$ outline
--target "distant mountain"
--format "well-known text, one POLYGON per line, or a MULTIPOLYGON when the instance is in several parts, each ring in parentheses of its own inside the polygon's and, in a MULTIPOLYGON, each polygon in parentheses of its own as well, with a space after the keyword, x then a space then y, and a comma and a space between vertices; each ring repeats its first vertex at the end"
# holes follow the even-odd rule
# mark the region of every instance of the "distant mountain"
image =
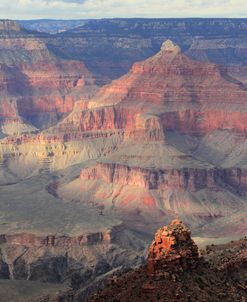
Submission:
POLYGON ((56 20, 42 19, 40 20, 21 20, 17 21, 21 24, 22 27, 27 29, 30 30, 34 30, 40 32, 44 32, 53 34, 69 30, 85 24, 86 20, 56 20))
MULTIPOLYGON (((47 40, 48 46, 55 53, 63 58, 80 60, 84 62, 92 73, 96 74, 100 84, 108 82, 126 73, 134 62, 145 59, 159 51, 160 47, 164 40, 169 39, 180 45, 183 51, 187 53, 190 57, 198 60, 209 61, 226 66, 231 72, 235 76, 244 81, 247 79, 247 19, 103 19, 99 20, 77 20, 84 23, 76 27, 76 21, 71 21, 71 28, 59 34, 54 35, 47 40)), ((70 21, 49 21, 42 20, 41 25, 50 27, 54 22, 60 24, 60 31, 70 24, 70 21)), ((27 21, 27 23, 22 22, 22 26, 29 28, 32 23, 33 25, 32 29, 40 30, 37 21, 27 21)), ((55 27, 52 32, 58 31, 55 27)))

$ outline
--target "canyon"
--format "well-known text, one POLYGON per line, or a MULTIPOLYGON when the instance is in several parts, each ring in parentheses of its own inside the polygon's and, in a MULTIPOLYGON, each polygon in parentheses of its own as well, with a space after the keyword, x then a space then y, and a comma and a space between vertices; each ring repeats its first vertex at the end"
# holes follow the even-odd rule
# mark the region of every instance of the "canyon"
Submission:
POLYGON ((48 301, 83 301, 104 284, 106 278, 144 263, 147 249, 156 230, 178 216, 192 231, 194 240, 201 248, 210 243, 223 243, 246 236, 247 148, 247 96, 244 60, 245 41, 243 37, 245 32, 244 20, 184 21, 185 29, 175 21, 156 20, 154 26, 148 20, 87 20, 78 27, 56 33, 35 32, 34 27, 24 28, 16 22, 8 20, 0 20, 0 244, 0 277, 4 289, 9 292, 13 286, 17 296, 19 283, 28 292, 33 288, 42 301, 45 294, 48 301), (234 41, 226 31, 226 24, 237 32, 234 41), (206 33, 202 29, 206 23, 210 30, 206 33), (229 60, 229 44, 234 54, 229 60), (113 23, 117 28, 114 33, 110 29, 113 23), (164 34, 164 29, 169 30, 169 35, 164 34), (192 36, 183 32, 194 32, 192 36), (151 37, 155 31, 157 36, 151 37))

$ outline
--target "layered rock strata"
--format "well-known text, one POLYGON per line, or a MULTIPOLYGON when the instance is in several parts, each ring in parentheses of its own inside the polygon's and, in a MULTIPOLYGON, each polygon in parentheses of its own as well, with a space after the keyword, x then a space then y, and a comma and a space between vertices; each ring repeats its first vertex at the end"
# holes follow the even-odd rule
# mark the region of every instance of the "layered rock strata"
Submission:
POLYGON ((100 243, 105 242, 111 242, 112 238, 111 233, 116 231, 104 231, 106 232, 101 232, 81 235, 76 237, 72 237, 64 235, 52 235, 42 236, 31 234, 24 233, 20 234, 8 235, 0 235, 0 244, 6 244, 23 246, 30 247, 70 247, 84 245, 88 245, 100 243))
POLYGON ((216 190, 223 189, 228 186, 240 194, 244 194, 247 189, 247 184, 246 180, 247 174, 246 170, 238 168, 228 169, 219 169, 215 168, 207 170, 207 169, 186 168, 176 169, 167 169, 159 170, 136 167, 132 167, 115 163, 98 163, 96 167, 86 169, 82 171, 80 176, 81 180, 99 180, 117 185, 124 185, 135 186, 151 190, 160 190, 170 188, 184 189, 188 191, 195 192, 203 189, 216 190))
POLYGON ((148 141, 158 141, 165 140, 165 131, 170 130, 186 134, 201 136, 216 130, 228 130, 242 134, 246 133, 247 115, 247 94, 242 84, 231 78, 216 65, 191 60, 182 53, 179 47, 168 40, 163 44, 159 53, 145 61, 134 64, 129 73, 108 85, 101 88, 89 101, 83 102, 59 125, 57 131, 69 134, 71 132, 123 130, 127 139, 131 138, 148 141))

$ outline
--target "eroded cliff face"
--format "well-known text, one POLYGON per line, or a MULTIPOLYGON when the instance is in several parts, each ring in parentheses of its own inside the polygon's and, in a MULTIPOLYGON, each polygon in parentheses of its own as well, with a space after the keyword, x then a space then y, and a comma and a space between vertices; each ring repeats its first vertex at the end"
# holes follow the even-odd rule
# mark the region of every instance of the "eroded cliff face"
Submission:
POLYGON ((182 189, 187 191, 194 192, 205 189, 214 190, 222 190, 227 186, 231 187, 234 191, 244 195, 246 194, 247 186, 246 179, 247 171, 239 168, 227 169, 220 169, 214 168, 209 170, 205 169, 187 168, 177 169, 155 170, 138 167, 132 167, 115 163, 98 163, 96 167, 83 170, 82 171, 80 176, 81 180, 101 180, 107 183, 110 183, 118 185, 135 186, 149 190, 162 190, 170 188, 182 189))
MULTIPOLYGON (((49 246, 54 247, 62 247, 66 248, 86 244, 90 245, 91 244, 95 244, 103 242, 112 242, 112 236, 110 235, 116 231, 111 230, 95 233, 81 235, 76 237, 62 236, 52 235, 42 236, 31 234, 26 233, 10 235, 6 234, 0 235, 0 244, 4 244, 15 245, 30 247, 45 247, 49 246)), ((121 230, 121 226, 119 229, 121 230)))
POLYGON ((74 103, 78 98, 78 93, 83 94, 83 89, 87 86, 93 85, 93 77, 82 62, 70 61, 66 61, 62 59, 57 59, 55 55, 51 53, 44 42, 38 37, 20 28, 19 24, 13 21, 6 21, 2 20, 0 24, 0 76, 1 82, 0 86, 1 92, 1 118, 10 121, 9 112, 9 103, 14 109, 14 115, 24 119, 29 123, 39 128, 45 128, 59 121, 65 115, 72 111, 74 103))
POLYGON ((211 132, 217 129, 222 130, 230 130, 241 133, 245 134, 247 130, 246 126, 247 122, 246 105, 241 105, 231 108, 233 106, 229 103, 229 112, 223 110, 226 105, 220 105, 218 109, 216 105, 206 106, 199 110, 189 109, 164 113, 162 116, 162 122, 165 129, 168 129, 178 131, 182 133, 193 134, 206 134, 211 132), (243 108, 243 111, 242 111, 238 109, 243 108))

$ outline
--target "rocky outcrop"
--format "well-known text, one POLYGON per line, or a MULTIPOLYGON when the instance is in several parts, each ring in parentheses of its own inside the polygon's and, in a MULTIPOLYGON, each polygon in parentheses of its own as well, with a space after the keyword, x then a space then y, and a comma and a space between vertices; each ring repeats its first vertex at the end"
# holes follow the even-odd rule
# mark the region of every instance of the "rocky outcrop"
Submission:
POLYGON ((167 273, 170 274, 175 273, 179 273, 190 270, 196 267, 199 257, 198 249, 194 242, 191 238, 191 234, 188 228, 179 220, 174 220, 166 227, 164 227, 157 231, 155 235, 155 238, 150 247, 147 262, 147 274, 150 276, 163 276, 167 273))

